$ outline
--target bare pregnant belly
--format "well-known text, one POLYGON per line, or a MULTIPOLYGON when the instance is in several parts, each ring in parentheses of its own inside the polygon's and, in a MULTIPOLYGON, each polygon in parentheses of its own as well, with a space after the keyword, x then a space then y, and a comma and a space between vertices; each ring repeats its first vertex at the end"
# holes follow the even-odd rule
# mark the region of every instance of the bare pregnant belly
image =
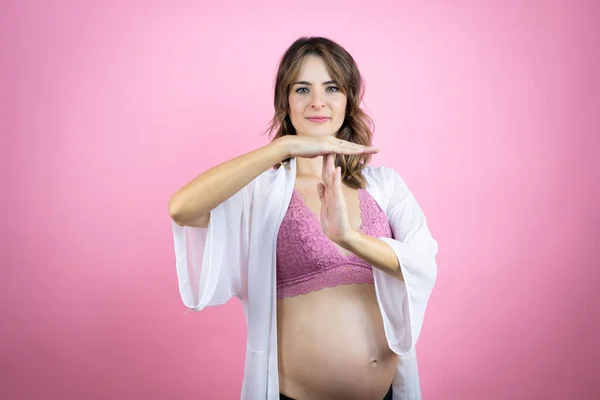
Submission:
POLYGON ((388 391, 394 377, 398 360, 396 354, 389 349, 383 327, 383 323, 372 284, 353 284, 333 287, 277 301, 278 333, 279 376, 280 392, 297 400, 313 399, 342 400, 358 399, 363 400, 381 400, 388 391))

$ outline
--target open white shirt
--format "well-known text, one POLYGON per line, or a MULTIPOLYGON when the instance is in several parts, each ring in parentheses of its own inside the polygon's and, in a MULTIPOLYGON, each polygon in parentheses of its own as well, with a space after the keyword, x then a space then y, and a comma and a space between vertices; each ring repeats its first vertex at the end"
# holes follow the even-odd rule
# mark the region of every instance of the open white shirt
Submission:
MULTIPOLYGON (((276 243, 278 230, 289 205, 296 178, 296 158, 291 158, 288 169, 284 166, 264 172, 235 194, 212 210, 208 228, 184 227, 172 223, 180 295, 186 307, 198 312, 205 307, 223 304, 235 295, 242 302, 248 328, 243 386, 241 400, 279 400, 276 301, 276 243)), ((361 171, 367 182, 366 189, 386 213, 394 238, 378 238, 390 246, 396 254, 402 270, 404 282, 373 266, 374 284, 378 303, 383 320, 385 333, 390 349, 400 356, 393 384, 393 400, 421 400, 420 384, 415 346, 421 330, 428 301, 435 283, 437 272, 436 258, 438 244, 429 231, 424 214, 401 177, 392 168, 367 166, 361 171)))

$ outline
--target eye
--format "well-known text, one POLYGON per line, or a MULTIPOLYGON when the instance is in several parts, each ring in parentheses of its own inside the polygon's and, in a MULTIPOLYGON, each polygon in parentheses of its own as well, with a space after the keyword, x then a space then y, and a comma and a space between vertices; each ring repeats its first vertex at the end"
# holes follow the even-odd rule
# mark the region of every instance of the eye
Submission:
POLYGON ((339 91, 339 87, 335 86, 331 86, 327 87, 327 90, 333 92, 337 92, 339 91))
POLYGON ((296 89, 295 92, 298 93, 306 93, 308 92, 308 88, 304 87, 303 87, 296 89))

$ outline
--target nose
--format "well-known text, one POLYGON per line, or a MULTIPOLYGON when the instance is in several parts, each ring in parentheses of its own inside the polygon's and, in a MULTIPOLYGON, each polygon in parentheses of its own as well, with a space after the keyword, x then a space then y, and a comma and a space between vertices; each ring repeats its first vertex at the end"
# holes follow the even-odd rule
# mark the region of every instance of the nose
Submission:
POLYGON ((314 94, 311 100, 311 108, 315 109, 319 109, 325 107, 325 103, 322 97, 322 96, 323 95, 316 90, 313 92, 314 94))

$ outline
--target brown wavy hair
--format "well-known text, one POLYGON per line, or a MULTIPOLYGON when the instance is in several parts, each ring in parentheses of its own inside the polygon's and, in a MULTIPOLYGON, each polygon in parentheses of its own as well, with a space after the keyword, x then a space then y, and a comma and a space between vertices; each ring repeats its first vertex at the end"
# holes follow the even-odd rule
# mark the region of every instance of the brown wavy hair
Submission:
MULTIPOLYGON (((305 56, 312 55, 321 57, 324 61, 331 77, 339 85, 340 89, 347 97, 347 103, 344 122, 336 134, 337 138, 367 146, 371 146, 374 127, 374 122, 360 107, 364 94, 364 83, 354 59, 343 47, 331 40, 323 37, 300 37, 286 51, 280 60, 274 88, 274 117, 270 122, 267 130, 272 141, 286 135, 296 135, 296 131, 291 122, 289 111, 288 97, 293 80, 300 70, 301 62, 305 56)), ((371 159, 371 155, 364 155, 336 155, 335 165, 341 167, 343 183, 352 188, 362 188, 366 187, 366 181, 361 172, 371 159)), ((290 157, 273 166, 276 169, 290 161, 290 157)))

